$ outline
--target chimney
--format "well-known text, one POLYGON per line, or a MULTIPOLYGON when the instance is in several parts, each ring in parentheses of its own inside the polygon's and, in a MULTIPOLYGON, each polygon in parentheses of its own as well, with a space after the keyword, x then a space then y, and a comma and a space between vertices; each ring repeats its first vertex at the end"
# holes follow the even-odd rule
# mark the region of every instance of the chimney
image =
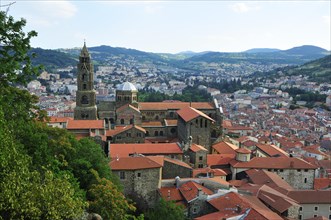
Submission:
POLYGON ((197 193, 198 198, 202 198, 201 197, 203 194, 202 189, 200 188, 198 188, 198 195, 197 193))
POLYGON ((294 161, 290 161, 290 167, 293 168, 294 166, 294 161))
POLYGON ((176 176, 175 179, 175 183, 177 190, 179 187, 180 181, 180 177, 178 176, 176 176))

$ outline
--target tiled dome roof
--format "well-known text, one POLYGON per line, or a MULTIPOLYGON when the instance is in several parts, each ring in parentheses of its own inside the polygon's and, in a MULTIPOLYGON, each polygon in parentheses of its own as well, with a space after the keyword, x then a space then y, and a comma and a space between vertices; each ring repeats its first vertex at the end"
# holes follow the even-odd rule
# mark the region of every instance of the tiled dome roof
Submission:
POLYGON ((124 82, 124 83, 118 86, 117 89, 117 90, 124 91, 137 91, 136 87, 131 83, 129 82, 124 82))

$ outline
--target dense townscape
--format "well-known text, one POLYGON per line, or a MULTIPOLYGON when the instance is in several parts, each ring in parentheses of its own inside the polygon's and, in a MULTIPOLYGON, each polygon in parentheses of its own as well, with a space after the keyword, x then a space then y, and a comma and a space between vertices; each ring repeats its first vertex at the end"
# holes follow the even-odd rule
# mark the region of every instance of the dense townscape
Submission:
MULTIPOLYGON (((169 62, 163 60, 176 55, 162 54, 163 58, 155 62, 155 54, 143 57, 113 55, 104 57, 84 43, 83 48, 61 51, 76 55, 76 65, 48 68, 41 70, 31 67, 29 39, 36 34, 30 31, 28 35, 0 35, 0 42, 16 42, 15 47, 0 45, 1 72, 0 81, 0 138, 1 142, 0 169, 0 219, 191 219, 202 220, 213 219, 318 220, 331 219, 331 81, 321 81, 331 75, 331 55, 319 56, 314 59, 303 58, 301 63, 295 58, 292 64, 281 62, 270 62, 276 55, 266 54, 268 62, 247 62, 249 55, 239 54, 230 55, 243 60, 234 63, 226 54, 213 54, 209 58, 202 54, 169 62), (316 74, 299 74, 320 64, 325 66, 316 74), (230 62, 216 62, 220 57, 230 62), (205 100, 201 100, 201 93, 206 95, 205 100)), ((1 19, 6 26, 6 33, 23 33, 24 20, 17 23, 1 12, 1 19)), ((175 56, 189 56, 183 53, 175 56)))

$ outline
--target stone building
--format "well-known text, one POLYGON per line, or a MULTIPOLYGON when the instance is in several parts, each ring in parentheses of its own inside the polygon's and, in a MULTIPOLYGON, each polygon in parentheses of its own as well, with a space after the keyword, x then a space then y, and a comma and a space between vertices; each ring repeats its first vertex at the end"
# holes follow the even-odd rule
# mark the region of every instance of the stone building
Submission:
POLYGON ((206 167, 207 163, 207 158, 208 150, 202 146, 200 145, 194 144, 193 143, 187 152, 188 157, 189 155, 189 161, 193 166, 195 168, 202 168, 206 167))
POLYGON ((232 173, 232 179, 237 179, 237 177, 240 177, 242 171, 245 171, 251 169, 261 169, 269 171, 277 174, 294 188, 297 189, 313 189, 314 178, 317 167, 301 159, 292 157, 256 157, 246 162, 235 160, 235 159, 230 162, 230 166, 232 173))
POLYGON ((178 117, 178 138, 180 142, 184 145, 188 145, 191 143, 195 143, 203 146, 211 153, 211 124, 215 122, 214 120, 204 113, 194 108, 190 107, 186 107, 181 109, 177 111, 178 117))
POLYGON ((81 51, 79 59, 79 62, 77 66, 78 73, 77 74, 77 83, 76 102, 76 106, 74 110, 74 120, 96 120, 97 118, 96 94, 94 87, 94 73, 93 66, 90 55, 88 51, 85 42, 83 48, 81 51))
POLYGON ((110 166, 112 170, 113 174, 118 175, 120 181, 123 186, 124 192, 123 190, 124 195, 128 196, 132 198, 137 202, 142 209, 146 209, 152 207, 156 203, 158 196, 157 190, 161 187, 162 165, 147 157, 120 157, 122 158, 115 159, 110 162, 110 166))

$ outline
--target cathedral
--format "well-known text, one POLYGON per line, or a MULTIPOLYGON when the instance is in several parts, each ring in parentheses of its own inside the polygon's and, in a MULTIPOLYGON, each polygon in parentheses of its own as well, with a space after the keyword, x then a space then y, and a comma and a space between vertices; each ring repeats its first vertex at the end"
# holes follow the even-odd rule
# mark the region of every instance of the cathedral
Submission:
POLYGON ((132 83, 126 82, 118 86, 116 90, 115 101, 101 101, 97 103, 94 87, 94 72, 91 57, 85 43, 79 57, 77 80, 76 105, 74 112, 74 120, 103 120, 106 129, 105 138, 112 143, 136 143, 141 141, 153 143, 164 143, 178 141, 184 144, 195 143, 204 146, 209 150, 213 141, 219 136, 221 132, 222 110, 216 100, 212 102, 183 102, 179 101, 149 102, 138 102, 138 91, 132 83), (124 136, 119 136, 123 130, 128 131, 124 136))

